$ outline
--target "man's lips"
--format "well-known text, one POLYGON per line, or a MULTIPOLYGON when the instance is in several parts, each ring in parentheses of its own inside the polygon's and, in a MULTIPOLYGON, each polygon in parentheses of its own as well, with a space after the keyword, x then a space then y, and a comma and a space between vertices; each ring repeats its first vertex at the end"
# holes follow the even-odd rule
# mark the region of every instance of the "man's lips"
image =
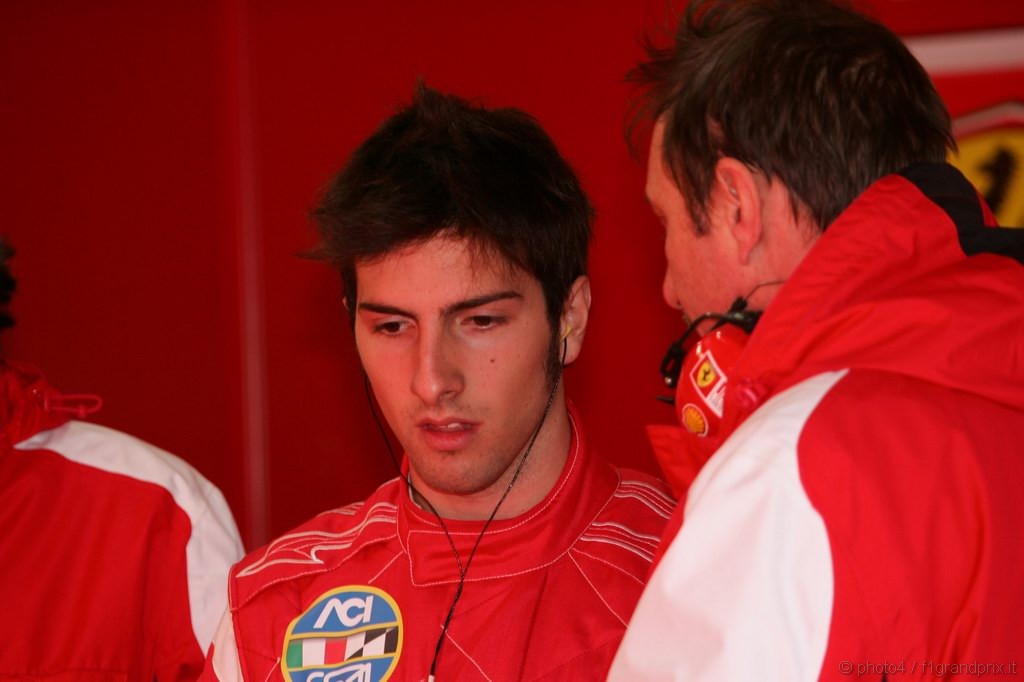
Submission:
POLYGON ((480 426, 478 422, 465 421, 455 418, 447 419, 428 419, 420 420, 416 425, 422 437, 429 447, 436 450, 449 451, 464 449, 480 426))
POLYGON ((476 426, 476 423, 454 419, 450 420, 443 420, 439 421, 429 420, 421 420, 416 426, 422 429, 431 431, 448 432, 470 430, 476 426))

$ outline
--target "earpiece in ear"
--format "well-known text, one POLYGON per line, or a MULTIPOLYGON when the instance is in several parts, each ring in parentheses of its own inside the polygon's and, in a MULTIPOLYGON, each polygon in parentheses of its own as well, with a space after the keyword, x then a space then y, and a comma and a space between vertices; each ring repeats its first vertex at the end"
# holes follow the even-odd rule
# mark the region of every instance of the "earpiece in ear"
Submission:
POLYGON ((572 331, 573 329, 571 325, 567 325, 562 335, 561 340, 565 341, 568 337, 572 331))

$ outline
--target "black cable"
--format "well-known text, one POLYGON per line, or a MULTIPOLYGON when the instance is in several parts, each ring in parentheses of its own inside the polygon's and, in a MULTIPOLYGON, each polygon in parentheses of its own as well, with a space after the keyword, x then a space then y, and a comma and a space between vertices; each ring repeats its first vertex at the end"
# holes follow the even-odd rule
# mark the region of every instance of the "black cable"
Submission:
MULTIPOLYGON (((428 681, 434 682, 436 669, 440 653, 457 604, 462 594, 469 568, 486 531, 494 519, 518 478, 548 416, 560 383, 562 373, 560 369, 539 422, 507 486, 478 535, 464 567, 453 539, 443 519, 426 497, 414 487, 410 477, 407 481, 410 490, 422 500, 437 519, 451 547, 456 560, 459 572, 459 580, 455 594, 442 627, 442 631, 436 645, 429 672, 428 681)), ((381 434, 390 458, 401 478, 401 468, 395 456, 384 426, 373 405, 373 398, 368 376, 364 374, 364 386, 371 412, 381 434)), ((567 340, 563 338, 563 350, 560 367, 564 367, 567 351, 567 340)))
MULTIPOLYGON (((373 395, 368 377, 364 372, 364 387, 371 413, 383 439, 390 458, 396 469, 400 478, 402 477, 402 471, 392 448, 385 428, 374 406, 373 395)), ((410 477, 406 482, 411 491, 418 495, 428 507, 430 512, 436 517, 451 547, 459 569, 460 577, 465 576, 465 570, 462 565, 460 556, 449 531, 443 519, 427 498, 414 487, 410 477)))
MULTIPOLYGON (((775 280, 757 284, 746 296, 735 299, 728 310, 724 313, 707 312, 690 321, 681 336, 671 343, 664 356, 659 369, 664 382, 669 389, 676 388, 685 358, 690 349, 685 343, 696 332, 701 324, 709 320, 714 320, 713 330, 727 323, 736 325, 749 335, 753 330, 762 315, 762 311, 747 311, 748 302, 751 296, 763 287, 785 284, 785 280, 775 280)), ((674 397, 658 396, 658 400, 674 405, 674 397)))

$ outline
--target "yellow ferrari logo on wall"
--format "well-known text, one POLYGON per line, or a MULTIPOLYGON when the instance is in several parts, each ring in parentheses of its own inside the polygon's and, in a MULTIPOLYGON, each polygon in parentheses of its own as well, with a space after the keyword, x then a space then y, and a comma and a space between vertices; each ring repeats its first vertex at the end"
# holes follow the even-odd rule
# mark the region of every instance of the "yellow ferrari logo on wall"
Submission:
POLYGON ((1024 227, 1024 103, 1007 103, 954 120, 954 130, 960 151, 950 160, 980 191, 1001 225, 1009 227, 1024 227))

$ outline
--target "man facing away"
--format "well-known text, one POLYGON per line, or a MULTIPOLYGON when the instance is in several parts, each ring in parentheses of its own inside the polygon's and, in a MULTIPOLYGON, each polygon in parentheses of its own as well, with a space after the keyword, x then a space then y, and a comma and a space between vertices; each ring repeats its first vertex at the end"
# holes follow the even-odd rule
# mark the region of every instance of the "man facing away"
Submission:
MULTIPOLYGON (((718 435, 690 437, 689 456, 710 456, 676 513, 683 521, 653 574, 612 669, 610 680, 776 680, 929 678, 955 672, 1008 674, 1024 652, 1020 610, 1024 595, 1024 328, 1024 231, 999 228, 974 188, 944 158, 954 144, 947 113, 926 73, 892 33, 849 9, 819 0, 712 1, 691 3, 671 46, 637 69, 654 126, 645 192, 665 231, 665 299, 691 321, 706 312, 764 311, 733 367, 718 367, 725 384, 718 435)), ((711 350, 699 362, 714 362, 711 350)))
MULTIPOLYGON (((374 398, 405 452, 400 475, 362 502, 326 512, 247 557, 232 571, 229 612, 216 636, 206 671, 209 679, 366 680, 523 680, 600 679, 605 675, 643 585, 672 502, 654 478, 616 469, 596 458, 561 383, 562 367, 578 358, 586 330, 591 296, 586 267, 592 210, 571 169, 535 121, 516 109, 486 110, 420 86, 411 105, 393 116, 355 151, 316 209, 325 254, 340 270, 358 351, 374 398)), ((367 453, 345 453, 350 465, 367 453)))
MULTIPOLYGON (((183 460, 128 435, 80 419, 99 408, 98 397, 62 394, 50 386, 40 370, 0 355, 0 679, 15 680, 172 682, 196 680, 225 602, 228 568, 242 556, 242 546, 230 511, 220 491, 183 460)), ((13 251, 0 239, 0 330, 14 324, 6 309, 16 284, 5 263, 13 251)))

